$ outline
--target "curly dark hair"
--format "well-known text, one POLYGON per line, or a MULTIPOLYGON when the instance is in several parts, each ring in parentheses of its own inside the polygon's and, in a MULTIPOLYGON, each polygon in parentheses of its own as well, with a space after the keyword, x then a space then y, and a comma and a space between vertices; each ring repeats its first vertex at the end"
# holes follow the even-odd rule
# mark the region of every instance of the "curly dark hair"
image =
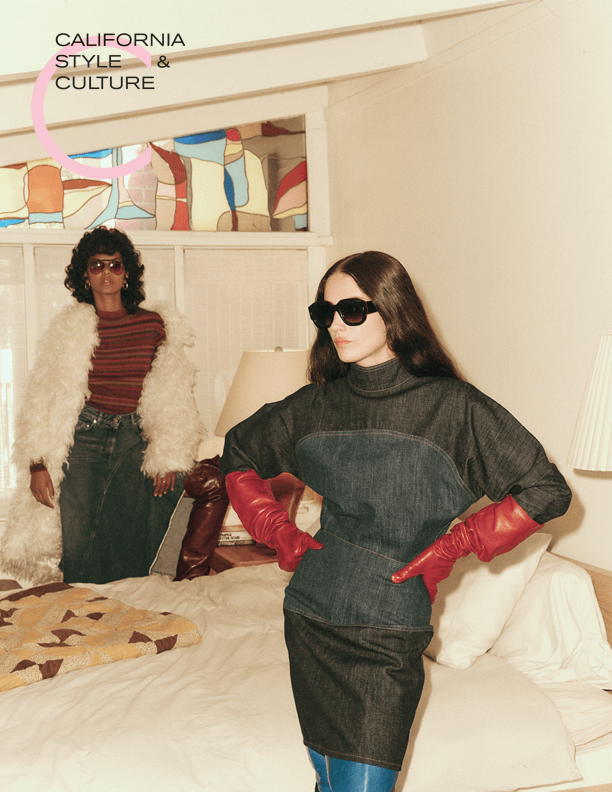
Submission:
POLYGON ((91 256, 101 253, 111 255, 117 252, 121 254, 127 277, 127 288, 121 291, 121 301, 129 314, 133 314, 141 302, 145 299, 143 279, 144 267, 141 262, 139 253, 134 247, 128 236, 122 230, 101 226, 84 234, 72 252, 71 262, 66 269, 64 284, 79 302, 94 304, 94 297, 92 291, 86 288, 86 274, 88 262, 91 256))
MULTIPOLYGON (((326 282, 334 273, 344 273, 350 275, 359 287, 376 306, 385 323, 388 345, 404 367, 414 375, 420 377, 431 376, 464 379, 437 337, 429 321, 422 303, 406 270, 398 260, 387 254, 375 250, 346 256, 334 264, 325 274, 318 287, 316 301, 323 300, 326 282)), ((311 382, 321 385, 347 375, 351 365, 340 360, 327 329, 319 329, 310 353, 309 376, 311 382)))

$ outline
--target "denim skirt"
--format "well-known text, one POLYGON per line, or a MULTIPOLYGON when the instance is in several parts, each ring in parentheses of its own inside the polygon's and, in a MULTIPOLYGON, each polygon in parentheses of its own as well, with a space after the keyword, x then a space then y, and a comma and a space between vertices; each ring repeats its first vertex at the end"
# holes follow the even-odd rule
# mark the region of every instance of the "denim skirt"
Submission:
POLYGON ((285 609, 285 638, 289 654, 292 689, 305 745, 323 755, 388 768, 399 772, 407 748, 410 730, 423 689, 424 671, 422 656, 434 633, 430 627, 416 630, 355 626, 339 627, 285 609))
POLYGON ((60 486, 59 504, 62 526, 63 556, 61 565, 66 582, 104 583, 128 577, 140 577, 148 574, 177 502, 182 492, 182 476, 178 476, 174 490, 161 497, 154 497, 154 482, 140 471, 146 444, 139 426, 140 420, 137 414, 113 415, 85 406, 81 413, 75 430, 74 443, 64 466, 64 478, 60 486))

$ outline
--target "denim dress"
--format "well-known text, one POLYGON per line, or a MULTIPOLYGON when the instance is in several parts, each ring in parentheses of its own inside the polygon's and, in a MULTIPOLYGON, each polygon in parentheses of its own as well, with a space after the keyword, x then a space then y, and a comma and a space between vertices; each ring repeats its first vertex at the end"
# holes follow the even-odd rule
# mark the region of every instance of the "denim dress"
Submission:
POLYGON ((500 502, 508 493, 539 524, 565 512, 572 494, 536 439, 503 408, 469 384, 450 378, 414 378, 394 359, 372 367, 351 366, 348 376, 319 387, 310 384, 281 402, 266 406, 227 433, 221 471, 254 470, 264 479, 288 471, 324 497, 320 529, 315 536, 325 547, 307 551, 285 593, 285 633, 289 653, 293 690, 305 744, 322 754, 400 770, 423 682, 422 653, 431 638, 429 595, 420 576, 397 585, 389 578, 447 531, 450 523, 483 495, 500 502))

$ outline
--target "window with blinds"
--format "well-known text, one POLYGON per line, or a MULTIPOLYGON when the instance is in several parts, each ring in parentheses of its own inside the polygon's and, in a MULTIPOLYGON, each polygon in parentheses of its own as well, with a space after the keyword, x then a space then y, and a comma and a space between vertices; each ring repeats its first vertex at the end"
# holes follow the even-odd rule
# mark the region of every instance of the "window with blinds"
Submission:
POLYGON ((6 510, 8 494, 15 483, 15 470, 10 464, 10 456, 14 438, 16 408, 20 400, 27 371, 26 356, 25 299, 25 279, 22 247, 4 246, 0 250, 0 518, 6 510))
POLYGON ((308 266, 306 250, 269 249, 233 250, 190 248, 185 250, 185 313, 196 334, 195 352, 198 375, 196 394, 199 409, 209 435, 213 433, 243 350, 274 349, 279 346, 285 349, 305 349, 308 345, 308 266))

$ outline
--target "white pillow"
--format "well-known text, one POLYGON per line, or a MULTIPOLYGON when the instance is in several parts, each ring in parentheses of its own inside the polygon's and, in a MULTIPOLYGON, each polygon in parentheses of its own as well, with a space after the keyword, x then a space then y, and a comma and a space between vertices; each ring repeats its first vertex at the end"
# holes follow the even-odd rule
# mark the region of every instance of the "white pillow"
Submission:
POLYGON ((612 689, 612 650, 607 641, 604 624, 589 575, 583 568, 545 552, 537 569, 522 594, 491 652, 503 658, 537 682, 584 682, 606 689, 612 689))
POLYGON ((466 670, 443 667, 425 659, 425 687, 412 729, 407 753, 396 787, 399 792, 482 792, 486 790, 506 791, 577 780, 581 777, 573 761, 575 748, 558 712, 550 700, 528 679, 502 660, 487 653, 466 670))
POLYGON ((612 695, 605 691, 594 686, 578 682, 570 683, 542 683, 538 686, 553 702, 561 714, 564 723, 570 734, 575 745, 580 746, 604 736, 612 732, 612 695))
POLYGON ((434 629, 434 636, 425 654, 442 665, 465 669, 493 646, 524 589, 537 567, 539 560, 551 541, 551 535, 538 532, 527 539, 513 550, 486 563, 473 556, 461 559, 456 563, 450 576, 439 585, 437 597, 432 610, 432 625, 434 629))

